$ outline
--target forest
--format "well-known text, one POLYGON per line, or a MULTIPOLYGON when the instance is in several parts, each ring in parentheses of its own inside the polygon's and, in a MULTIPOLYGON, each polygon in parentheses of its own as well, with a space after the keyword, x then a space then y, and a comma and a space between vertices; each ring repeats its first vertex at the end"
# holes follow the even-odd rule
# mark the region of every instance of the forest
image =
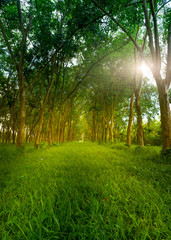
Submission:
POLYGON ((24 142, 34 142, 37 149, 40 142, 46 142, 50 144, 83 139, 98 142, 117 142, 124 141, 131 147, 131 140, 141 146, 145 144, 156 145, 162 145, 164 151, 171 147, 170 101, 171 95, 169 89, 171 78, 171 30, 170 6, 164 1, 149 2, 119 1, 115 4, 109 1, 104 1, 100 3, 93 1, 17 1, 11 0, 1 2, 1 17, 0 24, 1 32, 0 107, 0 136, 1 142, 16 142, 20 148, 24 142))
POLYGON ((171 144, 171 2, 166 0, 25 0, 0 0, 0 191, 0 239, 36 239, 115 239, 148 239, 170 239, 171 231, 170 197, 171 144))

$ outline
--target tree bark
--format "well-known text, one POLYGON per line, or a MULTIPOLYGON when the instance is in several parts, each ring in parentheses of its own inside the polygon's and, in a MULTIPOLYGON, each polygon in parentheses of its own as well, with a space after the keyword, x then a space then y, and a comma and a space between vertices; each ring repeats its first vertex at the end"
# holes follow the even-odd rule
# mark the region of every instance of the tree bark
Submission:
POLYGON ((53 107, 50 111, 49 127, 48 130, 48 143, 49 145, 53 144, 53 130, 54 116, 54 109, 53 107))
POLYGON ((168 91, 164 83, 161 78, 161 82, 160 87, 158 85, 159 96, 160 110, 161 118, 162 136, 163 149, 164 153, 167 148, 171 148, 171 122, 170 109, 168 95, 168 91))
POLYGON ((133 90, 130 103, 130 108, 129 121, 127 131, 127 143, 129 146, 130 148, 131 146, 131 135, 132 129, 133 115, 133 110, 134 100, 135 94, 133 90))
POLYGON ((60 141, 60 132, 61 118, 61 105, 59 108, 59 113, 57 123, 57 128, 56 132, 57 140, 58 144, 60 141))
POLYGON ((114 136, 113 132, 114 128, 114 111, 113 100, 113 96, 112 98, 111 111, 111 118, 110 131, 110 136, 111 140, 110 138, 112 144, 114 141, 114 136))
POLYGON ((137 131, 138 143, 140 146, 144 146, 144 134, 142 122, 141 104, 140 103, 140 95, 138 91, 137 90, 135 94, 136 98, 135 101, 137 116, 137 131))
MULTIPOLYGON (((142 117, 141 108, 140 99, 142 84, 142 74, 139 75, 137 69, 137 51, 135 47, 134 50, 134 62, 135 66, 134 77, 134 87, 135 97, 135 101, 137 116, 137 131, 138 143, 140 146, 144 146, 144 133, 142 123, 142 117)), ((136 33, 136 37, 135 41, 137 41, 138 34, 139 30, 139 25, 136 33)), ((142 49, 142 53, 143 52, 145 44, 145 37, 142 49)), ((141 64, 141 61, 140 62, 141 64)))
MULTIPOLYGON (((111 120, 110 129, 111 143, 115 142, 114 141, 114 132, 113 134, 114 128, 114 114, 116 106, 117 101, 119 94, 120 91, 118 90, 115 96, 115 98, 114 100, 112 96, 111 112, 111 120)), ((112 84, 112 93, 114 89, 114 87, 113 82, 112 84)))
POLYGON ((17 146, 20 147, 23 145, 23 144, 25 133, 24 134, 25 128, 25 118, 26 114, 25 105, 25 91, 23 77, 22 69, 23 68, 19 69, 18 77, 19 87, 19 95, 20 105, 19 120, 19 124, 17 138, 17 146))

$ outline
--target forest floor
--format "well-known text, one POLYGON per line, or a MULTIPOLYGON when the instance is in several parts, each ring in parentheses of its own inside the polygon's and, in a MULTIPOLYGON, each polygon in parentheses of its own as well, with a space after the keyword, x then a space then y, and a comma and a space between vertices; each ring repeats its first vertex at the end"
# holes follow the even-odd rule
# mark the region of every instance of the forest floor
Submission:
POLYGON ((159 156, 160 147, 148 147, 142 148, 134 146, 130 149, 123 144, 113 144, 99 145, 95 143, 85 142, 86 143, 74 142, 49 147, 43 144, 38 150, 33 149, 33 145, 27 144, 21 151, 11 144, 7 145, 0 145, 0 239, 5 240, 42 240, 69 239, 116 240, 127 239, 144 240, 171 239, 171 222, 170 209, 171 197, 169 192, 171 167, 164 158, 159 156))

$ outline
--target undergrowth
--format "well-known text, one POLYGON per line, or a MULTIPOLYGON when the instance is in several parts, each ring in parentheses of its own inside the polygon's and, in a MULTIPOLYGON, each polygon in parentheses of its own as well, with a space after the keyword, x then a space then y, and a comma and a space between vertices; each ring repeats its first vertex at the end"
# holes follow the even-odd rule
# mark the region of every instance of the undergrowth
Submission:
POLYGON ((130 149, 123 144, 105 145, 99 145, 95 143, 79 143, 75 142, 49 147, 43 145, 38 150, 34 150, 32 145, 25 145, 21 151, 12 145, 0 145, 0 190, 1 194, 0 203, 0 239, 5 240, 20 240, 18 239, 39 240, 71 239, 114 240, 126 239, 145 240, 170 239, 171 232, 170 203, 170 165, 160 154, 160 147, 149 147, 142 148, 134 146, 130 149))

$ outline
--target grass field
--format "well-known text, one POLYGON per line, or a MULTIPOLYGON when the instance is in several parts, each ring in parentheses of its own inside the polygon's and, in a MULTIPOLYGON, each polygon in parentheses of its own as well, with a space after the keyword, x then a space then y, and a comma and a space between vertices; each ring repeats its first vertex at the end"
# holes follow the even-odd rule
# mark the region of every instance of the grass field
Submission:
POLYGON ((88 142, 84 143, 74 142, 51 147, 43 146, 37 150, 34 150, 32 145, 26 145, 21 151, 12 145, 0 145, 0 239, 5 240, 19 239, 24 240, 83 239, 99 240, 128 239, 144 240, 171 239, 171 226, 170 207, 171 202, 170 189, 170 175, 171 169, 170 165, 159 156, 160 147, 146 147, 143 149, 135 146, 130 150, 128 147, 121 144, 111 145, 100 145, 88 142))

